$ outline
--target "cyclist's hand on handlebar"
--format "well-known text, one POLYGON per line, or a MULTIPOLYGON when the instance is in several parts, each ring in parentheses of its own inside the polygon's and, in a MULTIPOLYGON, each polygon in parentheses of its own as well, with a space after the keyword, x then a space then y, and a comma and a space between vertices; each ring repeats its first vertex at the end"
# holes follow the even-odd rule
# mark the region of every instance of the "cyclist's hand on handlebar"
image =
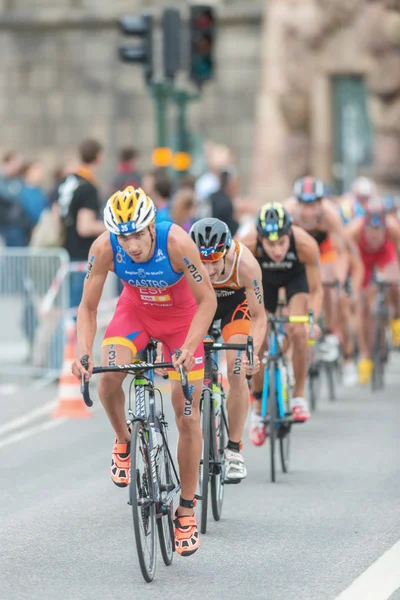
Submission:
POLYGON ((312 339, 316 340, 320 338, 321 336, 321 330, 319 325, 318 324, 314 324, 313 327, 313 336, 311 336, 312 329, 310 325, 308 325, 307 333, 308 335, 308 339, 312 339))
POLYGON ((85 380, 88 381, 92 374, 93 369, 94 365, 94 362, 91 356, 89 354, 88 367, 87 369, 83 366, 80 358, 75 358, 72 364, 72 368, 71 369, 74 376, 80 380, 82 375, 85 375, 85 380))
MULTIPOLYGON (((155 373, 163 377, 167 377, 168 375, 168 370, 163 368, 157 368, 156 370, 155 368, 155 373)), ((163 358, 161 353, 157 350, 157 354, 155 362, 155 364, 163 362, 163 358)))
POLYGON ((251 369, 249 364, 248 357, 244 354, 242 361, 242 363, 245 374, 251 376, 255 374, 259 371, 260 367, 260 360, 258 356, 254 354, 253 361, 253 369, 251 369))
POLYGON ((176 358, 175 353, 172 357, 172 362, 177 372, 179 365, 182 365, 186 373, 190 372, 195 366, 196 362, 192 352, 187 349, 182 347, 181 349, 181 353, 178 359, 176 358))

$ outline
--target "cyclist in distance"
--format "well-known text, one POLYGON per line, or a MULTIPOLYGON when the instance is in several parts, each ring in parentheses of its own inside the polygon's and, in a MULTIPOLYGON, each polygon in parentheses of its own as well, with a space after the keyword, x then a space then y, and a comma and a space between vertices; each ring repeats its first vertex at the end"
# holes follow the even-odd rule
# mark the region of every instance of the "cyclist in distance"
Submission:
MULTIPOLYGON (((337 280, 341 286, 340 295, 341 300, 345 295, 344 288, 349 268, 343 225, 336 206, 327 198, 324 183, 320 180, 310 177, 305 177, 295 181, 292 198, 285 202, 285 207, 293 218, 293 223, 308 232, 317 242, 319 247, 322 278, 323 282, 332 283, 337 280)), ((333 362, 337 360, 340 354, 338 337, 333 332, 339 328, 340 319, 344 317, 340 313, 340 305, 337 301, 337 290, 326 288, 324 292, 324 331, 319 348, 324 360, 333 362)))
MULTIPOLYGON (((166 360, 171 359, 175 367, 182 364, 193 387, 192 416, 184 415, 184 397, 178 373, 174 369, 169 372, 172 388, 172 401, 179 433, 178 450, 181 484, 180 504, 175 514, 175 540, 177 552, 186 557, 198 549, 200 541, 194 511, 194 497, 202 448, 202 436, 200 424, 199 401, 203 383, 204 367, 203 339, 211 323, 216 307, 215 295, 194 243, 183 229, 169 222, 155 224, 156 211, 152 200, 139 188, 128 187, 109 198, 104 211, 104 222, 107 229, 91 246, 82 300, 78 312, 77 325, 79 357, 89 355, 89 369, 84 369, 79 358, 74 360, 72 370, 75 375, 90 377, 93 366, 92 350, 96 332, 96 319, 97 309, 108 273, 113 272, 122 279, 124 286, 113 317, 106 330, 101 349, 101 364, 107 366, 130 363, 137 353, 144 349, 152 337, 163 342, 166 360), (182 350, 178 359, 174 354, 175 349, 182 350)), ((126 425, 125 400, 122 384, 126 374, 118 373, 103 373, 99 383, 99 396, 115 433, 115 441, 112 453, 111 478, 118 487, 126 487, 129 483, 130 455, 130 433, 126 425)))
POLYGON ((204 218, 194 224, 189 232, 198 248, 201 260, 210 278, 218 303, 214 320, 221 320, 222 337, 225 343, 245 344, 249 334, 254 338, 254 371, 250 371, 246 355, 240 351, 227 351, 227 373, 230 386, 227 402, 229 433, 230 438, 225 451, 226 469, 226 480, 231 481, 239 481, 246 477, 247 471, 240 451, 242 447, 242 437, 250 400, 250 393, 245 374, 254 374, 259 370, 260 364, 258 354, 265 339, 266 331, 266 317, 264 307, 261 270, 257 261, 248 249, 239 242, 233 240, 227 224, 215 218, 204 218))
POLYGON ((388 299, 394 315, 391 325, 392 337, 395 346, 400 346, 400 322, 399 263, 398 254, 400 250, 400 225, 397 219, 391 215, 386 214, 384 204, 379 198, 370 201, 366 207, 365 216, 354 219, 346 228, 346 234, 352 242, 358 246, 364 266, 364 275, 362 301, 359 305, 357 324, 360 358, 358 366, 359 374, 359 383, 364 384, 368 383, 372 375, 373 365, 371 355, 372 342, 370 338, 372 329, 371 327, 373 304, 376 289, 373 285, 373 276, 375 270, 381 279, 393 284, 389 289, 388 299))
MULTIPOLYGON (((274 314, 277 308, 279 288, 285 288, 289 316, 306 315, 311 308, 316 321, 320 315, 323 298, 319 260, 318 244, 309 234, 299 227, 293 226, 290 214, 278 203, 268 203, 261 208, 255 224, 249 223, 239 230, 237 237, 255 256, 261 268, 264 296, 264 305, 267 313, 274 314)), ((307 374, 307 347, 308 333, 306 324, 288 324, 286 330, 292 346, 293 366, 295 382, 293 397, 289 404, 295 421, 307 421, 310 416, 308 404, 305 398, 305 385, 307 374)), ((253 409, 250 427, 250 439, 256 445, 264 444, 266 436, 266 429, 261 417, 261 402, 263 382, 263 371, 261 370, 253 379, 253 409)), ((262 345, 261 356, 266 346, 262 345)))

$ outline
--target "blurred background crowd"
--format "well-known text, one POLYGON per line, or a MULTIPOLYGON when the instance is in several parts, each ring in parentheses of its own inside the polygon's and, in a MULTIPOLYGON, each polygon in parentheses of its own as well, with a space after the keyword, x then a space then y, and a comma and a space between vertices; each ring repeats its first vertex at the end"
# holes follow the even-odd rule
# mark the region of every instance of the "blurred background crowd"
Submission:
MULTIPOLYGON (((2 245, 9 247, 46 246, 57 246, 57 240, 48 241, 39 237, 38 227, 43 214, 61 201, 63 185, 68 178, 85 170, 96 189, 96 210, 100 219, 103 206, 111 194, 130 185, 143 188, 154 201, 157 208, 157 223, 166 220, 172 221, 188 231, 195 219, 212 216, 225 220, 234 235, 240 223, 256 214, 258 206, 250 198, 240 195, 240 183, 233 153, 228 147, 208 141, 205 150, 207 166, 203 174, 198 177, 189 174, 176 178, 162 168, 142 170, 140 164, 140 155, 135 147, 129 146, 120 149, 115 173, 111 181, 103 187, 98 184, 96 178, 96 169, 102 162, 105 150, 100 142, 92 139, 83 140, 77 150, 76 158, 60 166, 51 174, 45 172, 44 164, 39 160, 28 160, 19 152, 9 151, 4 154, 0 166, 0 236, 2 245)), ((67 247, 73 260, 87 260, 87 254, 76 253, 76 249, 67 247)))

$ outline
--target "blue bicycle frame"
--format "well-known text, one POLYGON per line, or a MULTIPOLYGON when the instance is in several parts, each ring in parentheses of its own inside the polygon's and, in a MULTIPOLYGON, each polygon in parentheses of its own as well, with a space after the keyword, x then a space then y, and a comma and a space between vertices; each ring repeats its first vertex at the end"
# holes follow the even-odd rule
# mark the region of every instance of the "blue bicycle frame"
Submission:
POLYGON ((262 403, 261 414, 264 419, 267 415, 269 396, 269 367, 272 361, 275 365, 275 384, 277 408, 277 415, 279 420, 284 419, 285 417, 284 395, 283 391, 282 376, 280 365, 279 346, 276 328, 273 324, 269 336, 269 353, 266 365, 264 371, 264 381, 262 395, 262 403))

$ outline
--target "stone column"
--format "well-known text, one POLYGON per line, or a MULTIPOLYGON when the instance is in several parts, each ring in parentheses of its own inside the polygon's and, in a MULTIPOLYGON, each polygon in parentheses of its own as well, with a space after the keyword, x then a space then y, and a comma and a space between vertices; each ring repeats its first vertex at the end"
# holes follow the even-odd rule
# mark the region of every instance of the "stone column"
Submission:
POLYGON ((262 33, 261 79, 260 90, 256 106, 256 120, 252 188, 253 197, 261 204, 271 200, 282 200, 289 192, 285 174, 283 150, 285 144, 287 129, 279 108, 279 98, 284 89, 283 65, 285 53, 284 46, 284 31, 282 13, 284 8, 282 0, 265 0, 265 9, 262 33))

